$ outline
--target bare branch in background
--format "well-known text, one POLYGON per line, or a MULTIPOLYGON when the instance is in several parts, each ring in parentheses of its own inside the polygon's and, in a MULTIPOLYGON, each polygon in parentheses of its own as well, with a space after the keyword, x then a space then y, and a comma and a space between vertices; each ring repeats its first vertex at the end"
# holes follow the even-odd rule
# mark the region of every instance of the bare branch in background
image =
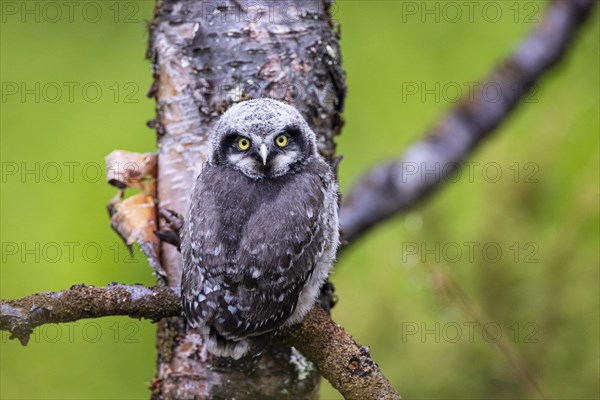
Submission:
MULTIPOLYGON (((160 155, 117 152, 107 157, 107 165, 135 156, 145 172, 122 170, 110 182, 121 190, 110 205, 113 226, 128 243, 139 242, 153 265, 172 287, 179 287, 180 257, 176 249, 163 248, 162 259, 166 273, 161 268, 158 259, 158 243, 154 237, 157 219, 153 197, 158 194, 162 208, 183 209, 195 167, 205 156, 206 134, 226 104, 252 95, 229 90, 224 104, 197 71, 213 75, 214 81, 227 89, 239 80, 229 69, 210 68, 210 65, 227 65, 250 62, 238 57, 253 57, 267 89, 277 83, 290 83, 274 72, 287 68, 287 76, 303 75, 309 82, 320 82, 337 101, 328 109, 317 91, 294 103, 316 126, 321 151, 332 160, 335 153, 333 136, 340 131, 345 88, 337 44, 327 0, 322 15, 301 22, 312 29, 292 30, 284 24, 263 26, 240 23, 226 33, 248 47, 242 54, 235 45, 212 39, 223 33, 211 24, 200 24, 193 18, 201 7, 195 2, 181 2, 182 7, 174 7, 171 3, 158 1, 152 27, 151 54, 155 69, 153 92, 158 101, 160 155), (270 43, 272 35, 295 35, 306 31, 309 64, 299 65, 299 50, 294 47, 288 51, 296 57, 279 57, 282 42, 270 43), (272 58, 257 51, 254 42, 260 39, 271 46, 272 58), (124 187, 141 188, 145 193, 122 200, 124 187), (186 53, 190 63, 182 70, 178 62, 186 53), (162 185, 156 190, 157 167, 162 185)), ((377 224, 413 206, 442 184, 444 176, 423 174, 423 170, 448 172, 458 167, 478 144, 499 125, 543 74, 559 61, 593 8, 594 0, 552 0, 543 21, 506 61, 479 88, 492 82, 502 93, 516 93, 491 102, 481 91, 451 110, 425 138, 408 149, 401 159, 377 166, 363 177, 345 198, 340 215, 345 242, 351 243, 377 224)), ((254 385, 262 390, 269 386, 275 391, 288 384, 275 373, 282 368, 268 358, 263 364, 265 373, 255 380, 209 370, 197 355, 202 346, 192 335, 188 338, 183 320, 180 316, 180 299, 176 289, 113 284, 106 287, 79 285, 58 293, 42 293, 15 300, 0 300, 0 330, 10 331, 12 338, 26 344, 33 329, 44 324, 76 321, 80 319, 119 315, 160 321, 157 331, 159 355, 157 375, 152 384, 154 398, 171 398, 181 393, 198 394, 203 387, 209 398, 225 388, 247 394, 246 388, 254 385), (265 385, 274 380, 281 380, 280 385, 265 385), (210 386, 206 377, 214 379, 210 386)), ((293 346, 315 363, 321 373, 348 399, 400 399, 370 356, 368 349, 360 346, 322 310, 315 307, 298 326, 286 329, 278 335, 282 344, 293 346)), ((315 380, 298 389, 307 398, 314 398, 318 386, 315 380)), ((461 300, 453 286, 438 280, 439 289, 461 300)), ((511 363, 518 366, 518 359, 508 357, 511 363)), ((236 1, 227 6, 235 11, 236 1)), ((294 377, 285 371, 281 376, 294 377)), ((521 375, 529 379, 526 369, 521 375)))
POLYGON ((494 71, 486 82, 481 83, 477 88, 484 88, 492 84, 502 93, 512 95, 494 99, 487 98, 482 90, 465 99, 443 117, 425 139, 409 147, 400 159, 379 165, 366 173, 344 198, 340 213, 341 226, 345 243, 350 244, 363 235, 371 228, 397 214, 414 206, 440 186, 443 182, 471 153, 478 143, 492 133, 507 117, 532 86, 552 67, 561 59, 567 49, 573 42, 583 23, 591 13, 595 0, 552 0, 542 21, 520 45, 515 52, 494 71))
MULTIPOLYGON (((132 286, 113 284, 106 287, 87 286, 82 284, 61 292, 34 294, 20 299, 8 300, 0 300, 0 330, 11 331, 11 338, 20 340, 23 345, 27 344, 33 329, 44 324, 71 322, 82 319, 109 316, 128 316, 134 318, 145 318, 154 321, 169 317, 175 317, 181 314, 179 293, 164 286, 146 287, 138 285, 132 286)), ((326 379, 348 399, 400 399, 375 362, 371 359, 367 348, 361 346, 320 308, 315 306, 300 324, 286 329, 279 334, 279 339, 288 346, 293 346, 314 363, 326 379)))

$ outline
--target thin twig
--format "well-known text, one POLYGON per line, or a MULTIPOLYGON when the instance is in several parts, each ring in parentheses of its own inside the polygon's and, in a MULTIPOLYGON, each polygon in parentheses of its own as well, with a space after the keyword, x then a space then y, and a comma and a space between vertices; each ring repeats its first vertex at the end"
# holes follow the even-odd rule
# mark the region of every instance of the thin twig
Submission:
MULTIPOLYGON (((467 320, 476 322, 483 327, 487 327, 490 320, 470 299, 449 271, 447 267, 440 265, 433 266, 425 265, 430 274, 435 292, 440 296, 443 296, 444 300, 449 303, 455 303, 463 313, 467 320)), ((504 337, 500 337, 492 343, 505 359, 519 380, 529 386, 543 399, 550 399, 551 397, 548 393, 539 379, 534 373, 528 361, 511 342, 504 337)))

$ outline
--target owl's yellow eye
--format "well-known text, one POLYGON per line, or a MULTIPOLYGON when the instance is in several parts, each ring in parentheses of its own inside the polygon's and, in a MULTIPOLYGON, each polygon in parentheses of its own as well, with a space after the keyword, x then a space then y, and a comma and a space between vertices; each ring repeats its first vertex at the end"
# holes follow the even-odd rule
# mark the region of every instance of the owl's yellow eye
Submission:
POLYGON ((249 149, 251 143, 249 139, 244 137, 238 138, 237 145, 239 149, 244 151, 249 149))
POLYGON ((285 147, 288 143, 288 139, 286 135, 284 134, 280 134, 282 135, 278 135, 275 139, 275 143, 280 147, 285 147))

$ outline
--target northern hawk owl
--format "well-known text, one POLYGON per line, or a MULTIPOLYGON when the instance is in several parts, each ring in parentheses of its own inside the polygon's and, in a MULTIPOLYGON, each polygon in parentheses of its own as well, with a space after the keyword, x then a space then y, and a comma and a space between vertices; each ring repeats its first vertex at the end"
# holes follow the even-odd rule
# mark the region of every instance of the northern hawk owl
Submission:
POLYGON ((223 114, 210 138, 209 156, 195 183, 182 234, 182 249, 184 264, 182 283, 183 309, 190 326, 199 329, 211 354, 238 359, 245 355, 260 352, 279 328, 300 322, 313 305, 334 261, 339 241, 338 214, 338 188, 332 168, 317 152, 316 135, 296 109, 279 101, 263 98, 238 103, 223 114))

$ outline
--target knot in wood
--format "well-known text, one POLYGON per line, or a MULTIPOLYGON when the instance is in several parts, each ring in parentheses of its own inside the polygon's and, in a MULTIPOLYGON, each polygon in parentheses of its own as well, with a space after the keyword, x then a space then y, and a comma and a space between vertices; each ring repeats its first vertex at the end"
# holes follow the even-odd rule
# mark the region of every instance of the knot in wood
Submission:
POLYGON ((349 362, 348 365, 348 369, 352 372, 354 373, 355 372, 360 368, 360 360, 356 357, 352 357, 349 362))

